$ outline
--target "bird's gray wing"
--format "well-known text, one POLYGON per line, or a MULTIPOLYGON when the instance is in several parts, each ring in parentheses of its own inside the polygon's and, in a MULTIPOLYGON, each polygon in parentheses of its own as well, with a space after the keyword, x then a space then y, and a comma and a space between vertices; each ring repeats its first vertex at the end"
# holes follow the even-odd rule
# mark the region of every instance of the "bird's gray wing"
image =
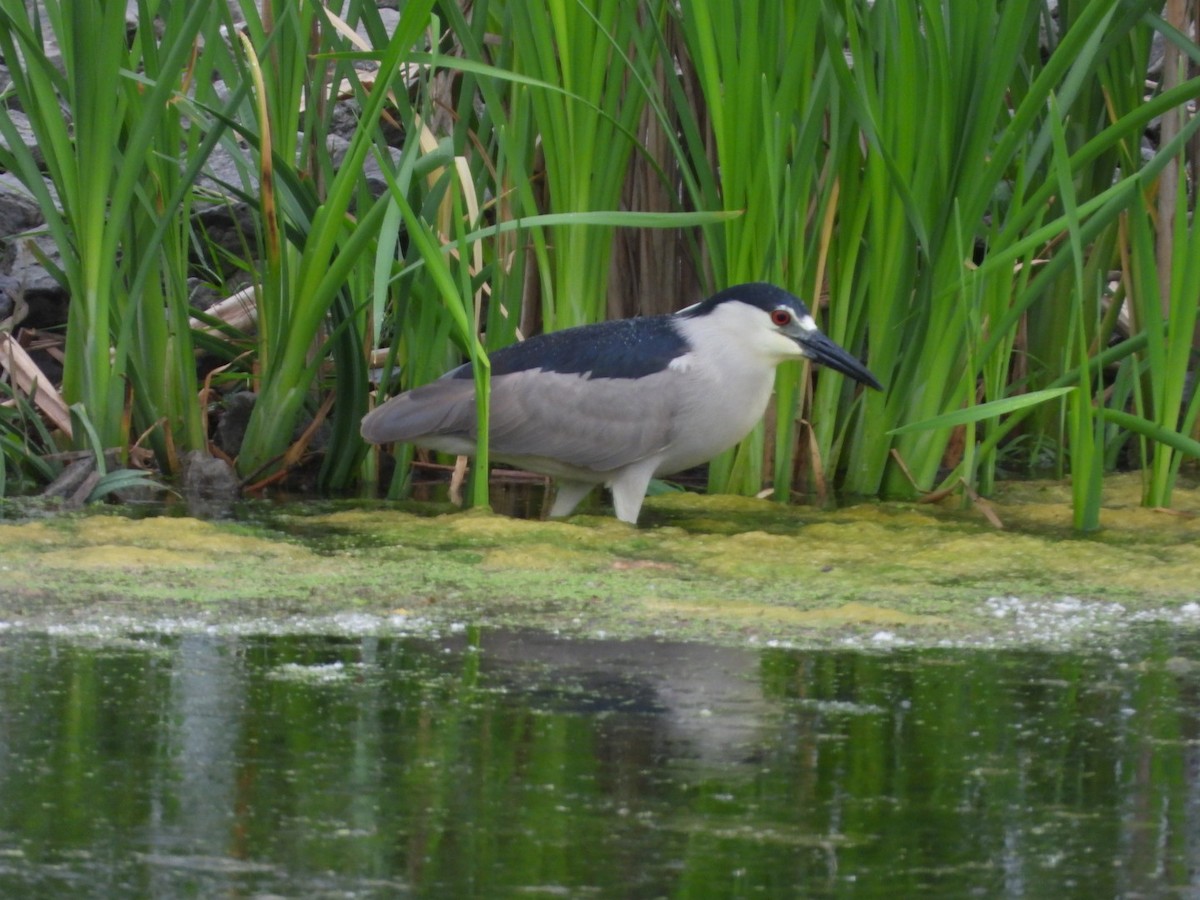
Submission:
POLYGON ((363 438, 372 443, 407 442, 419 443, 421 438, 443 435, 473 438, 475 434, 475 395, 473 381, 469 379, 443 377, 443 378, 393 397, 364 417, 360 426, 363 438))
POLYGON ((659 453, 668 446, 670 439, 674 373, 668 370, 635 379, 590 378, 582 374, 527 370, 493 377, 490 416, 490 446, 497 457, 541 457, 604 473, 659 453))
MULTIPOLYGON (((490 448, 496 458, 542 458, 597 472, 606 472, 646 458, 665 449, 670 439, 673 373, 669 370, 636 379, 589 378, 585 375, 531 369, 495 376, 491 379, 490 448)), ((474 380, 460 377, 453 372, 432 383, 394 397, 364 417, 361 428, 363 437, 372 443, 410 442, 461 453, 455 444, 438 438, 474 442, 477 435, 474 380)))

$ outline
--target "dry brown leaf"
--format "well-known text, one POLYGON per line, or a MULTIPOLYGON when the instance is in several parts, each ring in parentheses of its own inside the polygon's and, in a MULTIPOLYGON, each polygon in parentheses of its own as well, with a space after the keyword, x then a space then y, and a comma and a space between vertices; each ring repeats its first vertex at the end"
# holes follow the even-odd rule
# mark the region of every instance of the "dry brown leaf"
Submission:
POLYGON ((0 368, 8 372, 15 389, 30 397, 34 405, 58 428, 69 436, 73 433, 69 409, 51 381, 24 349, 9 333, 0 333, 0 368))

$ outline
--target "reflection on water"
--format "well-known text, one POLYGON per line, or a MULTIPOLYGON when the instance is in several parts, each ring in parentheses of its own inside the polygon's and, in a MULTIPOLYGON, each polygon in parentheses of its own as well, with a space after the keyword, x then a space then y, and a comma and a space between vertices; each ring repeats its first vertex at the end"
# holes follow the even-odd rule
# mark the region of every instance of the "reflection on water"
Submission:
POLYGON ((1118 654, 919 650, 890 653, 747 651, 651 642, 564 642, 540 635, 466 631, 445 640, 375 637, 141 635, 119 642, 0 633, 0 897, 432 897, 537 895, 626 897, 887 896, 1009 897, 1195 896, 1200 889, 1200 646, 1194 636, 1144 633, 1118 654))

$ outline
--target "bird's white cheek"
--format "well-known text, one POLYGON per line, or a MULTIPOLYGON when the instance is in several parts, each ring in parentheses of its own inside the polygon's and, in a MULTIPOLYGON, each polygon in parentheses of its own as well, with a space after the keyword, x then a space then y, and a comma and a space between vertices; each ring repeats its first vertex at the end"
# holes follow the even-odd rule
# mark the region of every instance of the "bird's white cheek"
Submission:
POLYGON ((785 335, 777 333, 773 336, 768 353, 780 360, 797 359, 808 356, 803 346, 793 339, 785 335))

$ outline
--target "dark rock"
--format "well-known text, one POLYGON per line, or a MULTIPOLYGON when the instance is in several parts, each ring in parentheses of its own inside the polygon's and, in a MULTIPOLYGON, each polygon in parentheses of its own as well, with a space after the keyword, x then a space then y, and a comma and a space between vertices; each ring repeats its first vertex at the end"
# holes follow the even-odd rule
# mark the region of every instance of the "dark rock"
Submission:
MULTIPOLYGON (((21 323, 32 328, 55 328, 67 322, 68 293, 43 264, 42 258, 61 268, 62 258, 56 243, 45 233, 29 233, 44 224, 44 217, 40 207, 23 184, 11 173, 0 174, 0 273, 12 279, 28 311, 21 316, 21 323)), ((0 320, 7 315, 0 313, 0 320)))
POLYGON ((42 264, 42 259, 49 259, 52 265, 61 266, 61 256, 57 246, 48 236, 38 235, 16 241, 7 274, 20 283, 24 298, 29 308, 29 314, 24 323, 28 326, 43 329, 52 328, 65 324, 69 305, 69 296, 67 291, 42 264))
MULTIPOLYGON (((197 185, 203 192, 194 204, 195 220, 203 229, 208 242, 234 259, 243 259, 247 248, 253 249, 257 246, 259 229, 257 209, 255 205, 242 199, 238 192, 250 197, 258 197, 257 166, 248 150, 237 159, 226 146, 218 145, 210 156, 197 185)), ((220 252, 205 260, 206 266, 227 276, 239 271, 238 267, 220 258, 220 252)))
MULTIPOLYGON (((329 135, 341 139, 347 146, 357 130, 361 127, 361 110, 357 102, 344 101, 336 104, 331 115, 329 135)), ((404 133, 398 125, 385 119, 379 122, 380 129, 389 147, 394 147, 403 143, 404 133)), ((334 146, 329 147, 335 166, 341 161, 334 146)))
POLYGON ((248 391, 239 391, 231 394, 225 398, 222 411, 217 426, 216 443, 220 450, 232 459, 236 457, 240 451, 248 422, 256 400, 256 394, 248 391))
POLYGON ((22 289, 19 280, 6 275, 0 275, 0 327, 3 327, 5 322, 10 319, 8 331, 22 320, 25 314, 25 308, 22 289))

